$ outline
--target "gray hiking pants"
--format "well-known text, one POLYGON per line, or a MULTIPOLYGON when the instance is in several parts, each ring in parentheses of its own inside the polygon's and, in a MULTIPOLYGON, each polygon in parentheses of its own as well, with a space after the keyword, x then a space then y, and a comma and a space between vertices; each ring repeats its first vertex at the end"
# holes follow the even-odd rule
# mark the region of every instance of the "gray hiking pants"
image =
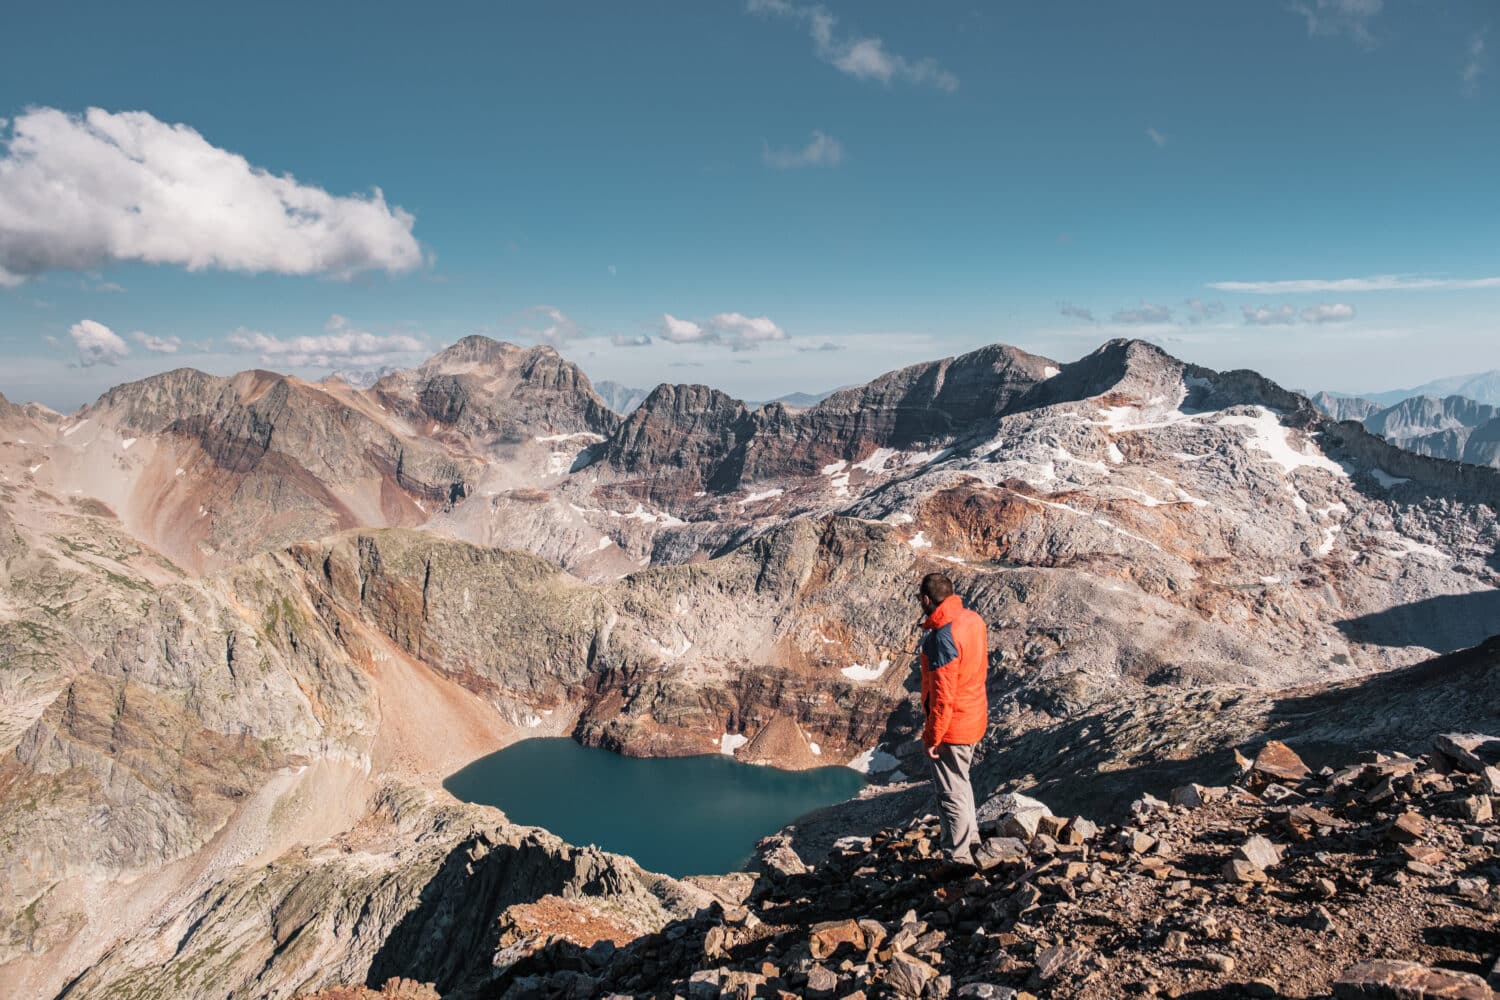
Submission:
POLYGON ((969 775, 974 749, 973 745, 943 744, 938 747, 939 754, 937 760, 931 760, 934 785, 938 795, 943 847, 950 859, 967 862, 972 860, 972 849, 978 845, 978 832, 974 796, 969 775))

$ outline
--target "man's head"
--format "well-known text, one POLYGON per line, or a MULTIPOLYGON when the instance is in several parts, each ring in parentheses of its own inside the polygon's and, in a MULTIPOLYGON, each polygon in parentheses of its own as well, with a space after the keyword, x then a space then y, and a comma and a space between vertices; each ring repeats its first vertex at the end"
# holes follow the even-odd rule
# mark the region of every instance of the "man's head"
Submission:
POLYGON ((948 597, 954 593, 952 581, 947 575, 940 573, 931 573, 923 577, 919 589, 919 600, 924 613, 930 614, 948 597))

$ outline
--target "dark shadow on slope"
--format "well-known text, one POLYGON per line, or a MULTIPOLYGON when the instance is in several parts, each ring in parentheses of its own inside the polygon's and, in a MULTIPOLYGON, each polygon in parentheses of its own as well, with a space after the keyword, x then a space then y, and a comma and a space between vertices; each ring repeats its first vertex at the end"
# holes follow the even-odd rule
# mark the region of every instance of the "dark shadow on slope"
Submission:
POLYGON ((1351 641, 1392 647, 1423 646, 1443 654, 1474 646, 1500 629, 1500 588, 1434 597, 1335 623, 1351 641))
MULTIPOLYGON (((1434 733, 1459 730, 1500 733, 1500 639, 1499 635, 1476 647, 1433 658, 1413 666, 1347 683, 1303 687, 1280 692, 1244 691, 1232 693, 1211 716, 1181 704, 1184 691, 1168 692, 1131 706, 1129 712, 1162 713, 1163 721, 1201 749, 1180 759, 1147 758, 1121 761, 1130 747, 1100 737, 1123 706, 1111 704, 1055 724, 1006 738, 1002 733, 975 766, 973 780, 978 801, 1020 784, 1060 814, 1083 815, 1099 821, 1119 821, 1127 816, 1130 803, 1147 792, 1164 798, 1172 788, 1188 783, 1227 784, 1238 776, 1231 747, 1252 753, 1271 738, 1290 744, 1313 769, 1350 763, 1359 751, 1374 749, 1418 754, 1429 751, 1434 733)), ((933 795, 922 770, 911 775, 920 782, 906 790, 830 807, 803 818, 791 831, 794 848, 806 859, 821 858, 837 835, 864 834, 933 809, 933 795)))
POLYGON ((495 842, 481 832, 462 841, 446 857, 421 892, 419 900, 390 933, 371 962, 365 984, 375 990, 393 976, 434 983, 443 996, 459 988, 470 992, 494 981, 498 975, 492 964, 500 938, 499 916, 510 906, 564 892, 585 897, 606 895, 626 888, 620 871, 598 850, 564 848, 561 853, 529 835, 517 843, 495 842))
MULTIPOLYGON (((1069 767, 1066 748, 1083 740, 1085 731, 1098 725, 1097 717, 1085 717, 1019 737, 1017 745, 1040 740, 1045 751, 1014 754, 1023 761, 1054 754, 1060 766, 1047 770, 1033 768, 1039 781, 1035 794, 1058 811, 1075 812, 1095 818, 1120 819, 1128 812, 1129 803, 1146 791, 1164 797, 1172 788, 1186 783, 1219 784, 1231 782, 1237 774, 1230 747, 1241 746, 1248 754, 1272 738, 1290 744, 1312 769, 1348 764, 1359 751, 1372 749, 1417 754, 1430 751, 1432 735, 1450 730, 1500 732, 1500 635, 1480 645, 1356 682, 1268 694, 1263 724, 1252 727, 1261 711, 1247 691, 1244 713, 1223 725, 1223 742, 1217 748, 1183 760, 1158 760, 1104 773, 1084 773, 1075 754, 1069 767), (1250 738, 1235 738, 1249 728, 1250 738)), ((1028 772, 1004 773, 1009 748, 1002 748, 980 768, 995 783, 982 790, 976 780, 977 794, 1028 772)))

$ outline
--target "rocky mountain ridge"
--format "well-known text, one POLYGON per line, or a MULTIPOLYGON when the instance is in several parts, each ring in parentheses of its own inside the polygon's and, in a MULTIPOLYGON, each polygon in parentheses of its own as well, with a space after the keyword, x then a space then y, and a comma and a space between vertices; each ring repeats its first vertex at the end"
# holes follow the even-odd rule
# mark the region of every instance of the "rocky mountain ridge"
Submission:
POLYGON ((1322 411, 1335 419, 1358 421, 1368 429, 1403 449, 1424 455, 1472 464, 1500 468, 1500 409, 1462 396, 1435 397, 1427 396, 1410 397, 1388 407, 1368 400, 1332 397, 1321 392, 1312 400, 1322 411))
MULTIPOLYGON (((779 404, 753 409, 704 387, 663 386, 628 419, 614 416, 579 371, 552 351, 468 338, 416 369, 390 374, 367 391, 253 371, 223 380, 185 369, 117 388, 75 415, 0 405, 0 850, 8 927, 0 938, 0 968, 36 995, 153 995, 165 980, 279 996, 391 970, 372 957, 435 889, 434 867, 470 818, 494 824, 492 844, 519 837, 495 812, 443 802, 441 777, 514 739, 550 733, 641 756, 712 752, 743 736, 742 753, 776 764, 855 763, 874 772, 874 790, 792 835, 810 861, 831 849, 819 825, 870 830, 920 811, 911 666, 914 578, 941 568, 991 624, 992 733, 976 775, 987 798, 1029 787, 1060 803, 1084 773, 1093 816, 1113 815, 1154 775, 1201 765, 1280 719, 1282 702, 1359 705, 1364 728, 1303 712, 1301 733, 1342 747, 1385 745, 1381 717, 1474 719, 1493 701, 1462 694, 1484 668, 1458 651, 1484 641, 1497 617, 1500 471, 1408 453, 1250 372, 1221 373, 1186 364, 1145 343, 1118 341, 1065 365, 999 346, 891 374, 797 412, 779 404), (268 898, 308 929, 299 937, 263 912, 268 898), (1435 653, 1456 666, 1418 683, 1435 653)), ((513 922, 547 916, 556 885, 540 875, 501 904, 513 922)), ((463 903, 464 860, 439 887, 467 917, 490 924, 484 896, 463 903)))

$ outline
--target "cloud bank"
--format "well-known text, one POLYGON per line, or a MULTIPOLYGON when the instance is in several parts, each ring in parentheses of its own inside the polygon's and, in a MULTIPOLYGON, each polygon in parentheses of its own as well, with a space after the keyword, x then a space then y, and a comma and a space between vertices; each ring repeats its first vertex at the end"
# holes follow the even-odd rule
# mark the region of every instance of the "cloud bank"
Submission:
POLYGON ((762 342, 781 341, 789 339, 785 331, 767 317, 752 317, 737 313, 719 313, 702 323, 678 318, 670 314, 663 314, 660 336, 665 341, 681 344, 687 343, 708 344, 727 346, 736 351, 756 350, 762 342))
POLYGON ((1363 278, 1329 279, 1302 279, 1271 281, 1227 281, 1210 283, 1206 286, 1221 291, 1271 295, 1313 293, 1443 290, 1467 290, 1500 288, 1500 277, 1488 277, 1472 279, 1452 279, 1428 278, 1406 275, 1377 275, 1363 278))
POLYGON ((391 356, 424 351, 427 346, 422 338, 405 334, 380 335, 355 328, 345 317, 335 314, 326 322, 323 335, 285 338, 242 328, 227 336, 228 343, 238 350, 257 353, 262 364, 277 364, 289 367, 323 367, 349 364, 378 365, 390 360, 391 356))
POLYGON ((412 234, 414 216, 388 204, 377 187, 367 196, 338 196, 251 165, 244 157, 215 146, 188 125, 164 123, 144 111, 113 113, 93 107, 81 115, 41 107, 16 117, 0 142, 0 286, 14 287, 28 278, 53 270, 85 270, 115 262, 136 262, 233 271, 345 277, 364 271, 406 272, 422 264, 422 250, 412 234))

